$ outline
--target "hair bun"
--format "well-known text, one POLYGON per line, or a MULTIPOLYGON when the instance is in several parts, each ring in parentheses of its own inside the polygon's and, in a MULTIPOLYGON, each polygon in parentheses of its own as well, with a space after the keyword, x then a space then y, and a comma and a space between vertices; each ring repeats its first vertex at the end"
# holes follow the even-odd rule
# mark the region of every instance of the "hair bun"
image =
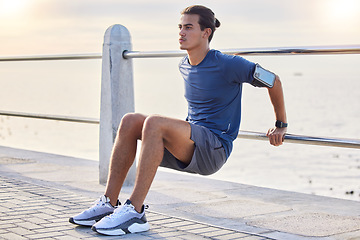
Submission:
POLYGON ((216 17, 215 19, 215 26, 216 28, 220 27, 220 22, 216 17))

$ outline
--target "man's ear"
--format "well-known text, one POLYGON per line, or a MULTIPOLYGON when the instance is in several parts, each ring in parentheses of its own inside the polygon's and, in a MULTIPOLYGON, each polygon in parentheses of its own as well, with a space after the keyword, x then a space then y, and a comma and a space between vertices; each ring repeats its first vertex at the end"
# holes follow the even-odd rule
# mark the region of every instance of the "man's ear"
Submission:
POLYGON ((208 28, 204 29, 203 37, 208 39, 212 32, 211 28, 208 28))

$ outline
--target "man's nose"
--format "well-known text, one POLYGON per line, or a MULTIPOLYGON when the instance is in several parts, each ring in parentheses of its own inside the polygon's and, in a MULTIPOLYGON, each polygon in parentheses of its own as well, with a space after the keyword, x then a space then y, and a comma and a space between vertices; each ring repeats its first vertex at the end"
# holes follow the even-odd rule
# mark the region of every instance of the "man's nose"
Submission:
POLYGON ((179 32, 180 37, 181 36, 184 36, 186 34, 182 31, 184 30, 182 28, 179 32))

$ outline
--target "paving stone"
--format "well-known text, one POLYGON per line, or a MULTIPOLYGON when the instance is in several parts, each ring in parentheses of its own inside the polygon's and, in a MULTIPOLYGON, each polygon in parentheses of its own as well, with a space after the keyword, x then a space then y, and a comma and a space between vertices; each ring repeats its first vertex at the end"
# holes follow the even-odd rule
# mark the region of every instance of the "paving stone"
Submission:
POLYGON ((0 206, 0 213, 6 212, 8 209, 4 207, 0 206))
POLYGON ((6 202, 5 200, 5 203, 2 203, 2 206, 7 208, 10 209, 14 209, 18 206, 17 205, 12 203, 13 202, 8 201, 6 202))
POLYGON ((41 225, 45 228, 51 228, 56 227, 54 228, 61 226, 69 226, 73 227, 73 225, 69 225, 68 219, 61 221, 59 221, 58 218, 56 222, 45 223, 47 224, 43 224, 41 225))
POLYGON ((75 203, 71 203, 68 201, 64 201, 57 199, 59 200, 55 200, 57 201, 52 204, 56 205, 61 206, 65 207, 63 206, 69 207, 74 206, 79 204, 75 203))
POLYGON ((47 220, 52 219, 56 219, 56 217, 48 214, 42 213, 36 213, 31 215, 34 217, 35 217, 47 220))
MULTIPOLYGON (((136 234, 130 234, 122 236, 121 235, 121 240, 125 239, 132 240, 141 240, 148 239, 153 240, 157 238, 150 237, 145 234, 138 233, 136 234)), ((118 237, 113 239, 119 239, 119 236, 116 236, 118 237)), ((163 237, 162 240, 165 240, 163 237)), ((169 240, 171 239, 170 237, 169 240)))
POLYGON ((5 239, 14 240, 19 240, 28 239, 26 238, 14 233, 4 233, 6 234, 2 234, 1 237, 1 238, 5 239))
POLYGON ((195 229, 191 229, 186 232, 188 232, 196 234, 200 234, 212 232, 216 231, 217 229, 213 227, 209 227, 203 226, 205 227, 195 229))
POLYGON ((191 226, 191 222, 189 225, 189 222, 183 221, 177 221, 179 222, 175 222, 167 223, 163 224, 164 227, 168 227, 173 228, 171 227, 177 228, 182 227, 191 226))
MULTIPOLYGON (((33 223, 24 221, 25 222, 17 223, 18 226, 31 230, 41 228, 41 226, 33 223)), ((0 227, 2 227, 1 225, 0 227)))
MULTIPOLYGON (((215 238, 219 236, 230 234, 233 234, 237 232, 228 230, 221 229, 217 229, 217 230, 201 234, 204 236, 215 238)), ((243 236, 248 236, 247 234, 243 234, 243 236)))
POLYGON ((263 237, 262 238, 260 237, 247 234, 240 233, 234 232, 235 233, 225 235, 217 236, 218 237, 214 237, 211 239, 218 240, 231 240, 235 239, 248 240, 256 240, 267 239, 263 237))
POLYGON ((18 199, 14 199, 14 197, 11 201, 11 203, 16 205, 17 206, 21 206, 24 202, 18 199))
POLYGON ((60 236, 54 237, 54 239, 61 240, 78 240, 78 238, 72 236, 66 235, 67 236, 63 235, 65 236, 60 236))
POLYGON ((172 231, 165 232, 159 231, 152 235, 155 239, 158 238, 163 238, 167 239, 171 237, 180 236, 181 236, 181 232, 172 230, 172 231))
POLYGON ((15 218, 23 218, 23 216, 29 216, 29 215, 37 213, 37 211, 32 209, 23 210, 13 209, 9 209, 6 213, 6 215, 11 216, 15 218))
POLYGON ((1 222, 0 227, 0 229, 3 229, 8 230, 6 229, 17 227, 17 226, 12 223, 5 222, 1 222))
POLYGON ((39 239, 50 238, 63 235, 63 233, 61 232, 49 232, 47 233, 42 233, 38 234, 38 233, 30 235, 25 236, 32 239, 39 239))
POLYGON ((170 219, 169 217, 164 217, 163 215, 159 215, 151 213, 152 212, 147 212, 147 219, 148 219, 154 222, 154 221, 163 220, 165 219, 163 218, 170 219))
POLYGON ((48 208, 56 211, 62 211, 67 210, 67 207, 56 205, 49 205, 48 208))
POLYGON ((24 219, 19 218, 15 218, 15 219, 12 218, 5 221, 8 223, 17 225, 16 224, 24 221, 22 220, 24 219))
POLYGON ((170 218, 159 219, 161 220, 156 220, 152 221, 152 224, 161 225, 167 224, 171 223, 182 222, 182 220, 169 217, 170 218))
POLYGON ((39 233, 53 232, 62 231, 71 230, 74 228, 69 224, 68 224, 65 226, 49 227, 38 229, 34 230, 34 232, 39 233))
POLYGON ((242 240, 267 240, 268 238, 261 237, 257 236, 248 236, 241 239, 242 240))
POLYGON ((39 212, 51 215, 57 215, 59 212, 58 211, 46 208, 46 209, 43 208, 38 210, 39 212))
POLYGON ((30 216, 32 217, 26 218, 26 220, 35 224, 41 224, 50 223, 46 220, 41 218, 30 216))
POLYGON ((27 235, 34 234, 34 231, 32 231, 28 229, 19 227, 14 227, 16 228, 12 228, 8 229, 8 231, 14 233, 25 237, 27 235))
POLYGON ((82 238, 89 238, 87 237, 98 236, 96 237, 102 236, 93 231, 89 228, 81 227, 76 227, 70 230, 60 232, 62 233, 73 237, 82 238))
POLYGON ((192 235, 188 234, 184 234, 180 236, 181 239, 186 240, 199 240, 210 239, 208 238, 203 236, 191 234, 192 235))
POLYGON ((176 227, 180 230, 184 230, 183 231, 194 229, 199 229, 204 227, 205 226, 201 224, 197 224, 191 223, 192 224, 176 227))

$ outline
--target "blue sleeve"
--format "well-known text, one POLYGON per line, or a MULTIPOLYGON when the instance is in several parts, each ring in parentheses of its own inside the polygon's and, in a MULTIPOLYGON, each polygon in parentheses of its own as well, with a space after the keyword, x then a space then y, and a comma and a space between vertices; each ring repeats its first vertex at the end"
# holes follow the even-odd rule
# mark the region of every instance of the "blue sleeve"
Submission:
POLYGON ((230 78, 227 78, 233 82, 240 83, 252 83, 254 79, 253 78, 253 72, 254 74, 256 64, 243 58, 239 56, 231 55, 227 55, 227 58, 225 62, 226 62, 224 66, 225 68, 225 74, 230 78))

